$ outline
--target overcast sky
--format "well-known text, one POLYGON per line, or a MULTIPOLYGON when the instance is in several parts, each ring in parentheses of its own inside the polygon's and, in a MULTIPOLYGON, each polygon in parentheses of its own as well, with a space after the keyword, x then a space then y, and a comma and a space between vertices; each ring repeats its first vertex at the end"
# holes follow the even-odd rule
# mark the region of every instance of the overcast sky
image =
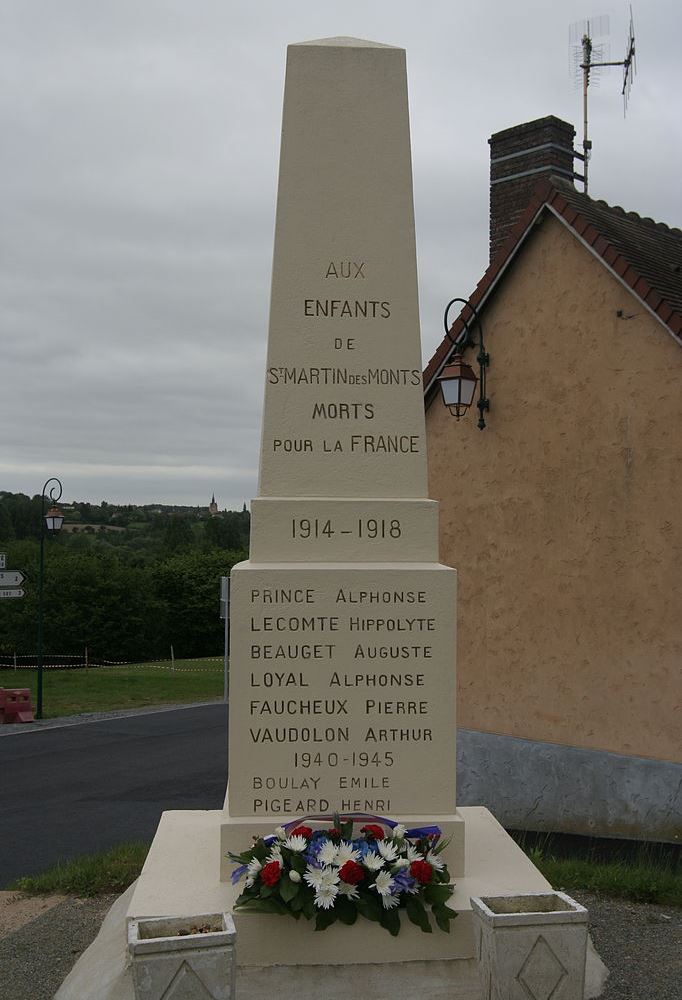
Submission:
MULTIPOLYGON (((581 96, 569 72, 569 24, 583 17, 610 14, 609 59, 623 59, 629 19, 626 3, 593 7, 570 0, 478 0, 467 4, 430 0, 346 0, 342 3, 205 0, 0 0, 0 489, 37 494, 48 475, 62 478, 65 499, 206 504, 214 491, 221 508, 240 508, 256 491, 281 110, 287 42, 347 34, 407 48, 423 353, 427 361, 441 337, 442 309, 449 297, 470 295, 487 265, 489 134, 551 113, 580 126, 581 96)), ((682 8, 678 0, 642 0, 634 5, 638 70, 625 120, 622 109, 620 69, 606 70, 590 93, 591 195, 670 224, 682 226, 680 87, 682 8)))

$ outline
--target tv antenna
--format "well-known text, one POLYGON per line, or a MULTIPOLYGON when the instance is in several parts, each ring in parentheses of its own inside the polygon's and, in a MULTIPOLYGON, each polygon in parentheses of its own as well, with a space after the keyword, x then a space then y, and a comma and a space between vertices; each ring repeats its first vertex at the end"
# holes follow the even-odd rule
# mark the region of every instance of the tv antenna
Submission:
POLYGON ((592 147, 592 143, 588 136, 588 87, 602 68, 617 66, 623 67, 623 78, 622 93, 624 104, 624 115, 627 110, 629 96, 636 68, 635 59, 635 39, 632 9, 630 5, 630 15, 629 30, 624 60, 618 61, 609 61, 604 58, 605 52, 603 44, 597 45, 593 43, 594 36, 608 33, 608 17, 604 15, 573 24, 570 29, 570 40, 574 47, 576 65, 582 72, 583 106, 583 126, 584 192, 588 193, 588 166, 592 147), (581 36, 579 49, 576 44, 578 36, 581 36))

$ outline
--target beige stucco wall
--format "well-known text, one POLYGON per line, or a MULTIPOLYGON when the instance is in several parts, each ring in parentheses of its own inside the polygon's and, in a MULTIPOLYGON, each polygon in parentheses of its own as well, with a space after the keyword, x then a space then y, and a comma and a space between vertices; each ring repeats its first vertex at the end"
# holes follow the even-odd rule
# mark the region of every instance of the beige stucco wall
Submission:
POLYGON ((680 759, 680 666, 682 655, 680 483, 682 479, 682 347, 555 217, 548 216, 536 229, 483 312, 486 345, 491 357, 488 382, 491 409, 485 431, 476 429, 477 413, 456 422, 436 396, 426 412, 431 496, 441 502, 441 560, 459 570, 458 724, 473 729, 667 760, 680 759))

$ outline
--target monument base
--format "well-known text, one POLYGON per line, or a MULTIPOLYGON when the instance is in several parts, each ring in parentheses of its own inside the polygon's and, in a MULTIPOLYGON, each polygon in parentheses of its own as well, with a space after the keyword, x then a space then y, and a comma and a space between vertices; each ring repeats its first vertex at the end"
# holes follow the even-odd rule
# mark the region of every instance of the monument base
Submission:
MULTIPOLYGON (((548 890, 548 883, 485 807, 466 807, 458 811, 466 830, 466 876, 457 879, 451 904, 458 914, 448 935, 436 930, 429 936, 408 923, 395 940, 378 926, 361 919, 352 927, 335 925, 317 934, 307 922, 281 917, 236 912, 237 996, 240 1000, 269 1000, 275 994, 282 1000, 344 1000, 350 993, 370 991, 374 1000, 395 1000, 419 994, 434 1000, 483 1000, 474 953, 470 897, 548 890)), ((132 918, 229 911, 235 897, 235 888, 217 879, 221 831, 226 819, 224 811, 176 811, 164 813, 139 881, 113 905, 96 940, 82 955, 56 995, 55 1000, 135 1000, 127 946, 127 926, 132 918)), ((607 974, 595 951, 588 944, 586 997, 598 997, 607 974)))
MULTIPOLYGON (((464 808, 454 821, 465 828, 465 875, 456 877, 454 893, 449 905, 459 913, 448 935, 436 929, 429 936, 405 919, 399 937, 393 938, 377 924, 359 918, 355 926, 333 925, 323 932, 315 932, 312 922, 238 910, 233 913, 237 932, 237 951, 239 967, 283 965, 305 966, 464 960, 474 958, 470 897, 549 890, 549 884, 489 812, 483 807, 464 808)), ((176 811, 164 813, 129 907, 128 919, 157 916, 180 916, 194 913, 231 912, 241 887, 217 879, 222 850, 221 835, 243 847, 254 831, 248 822, 240 821, 239 828, 229 823, 224 811, 176 811)))

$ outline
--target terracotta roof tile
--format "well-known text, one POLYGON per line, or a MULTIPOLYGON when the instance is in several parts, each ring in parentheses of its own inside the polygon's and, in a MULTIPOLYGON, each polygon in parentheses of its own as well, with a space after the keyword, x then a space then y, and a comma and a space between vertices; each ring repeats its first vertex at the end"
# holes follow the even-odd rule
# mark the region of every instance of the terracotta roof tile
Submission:
MULTIPOLYGON (((602 200, 593 200, 564 179, 554 177, 539 182, 533 197, 506 243, 480 280, 470 299, 477 308, 489 294, 524 241, 537 214, 549 207, 592 248, 615 273, 623 279, 642 302, 648 305, 675 336, 679 336, 682 328, 682 230, 640 216, 634 212, 626 212, 619 206, 610 206, 602 200)), ((424 370, 424 385, 427 392, 434 387, 434 380, 451 352, 451 341, 445 336, 424 370)), ((451 327, 451 335, 455 338, 465 330, 461 313, 451 327)))

